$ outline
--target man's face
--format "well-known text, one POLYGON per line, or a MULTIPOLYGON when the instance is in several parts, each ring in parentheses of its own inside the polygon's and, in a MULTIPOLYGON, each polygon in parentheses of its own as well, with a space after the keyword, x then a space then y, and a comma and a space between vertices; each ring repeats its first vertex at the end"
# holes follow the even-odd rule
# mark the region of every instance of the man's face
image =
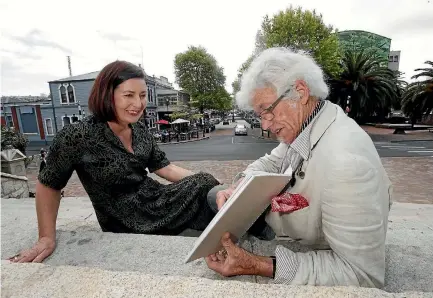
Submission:
POLYGON ((267 110, 278 98, 274 88, 263 88, 257 90, 253 98, 253 108, 256 115, 261 115, 262 129, 270 131, 277 136, 278 140, 287 144, 292 143, 296 138, 301 130, 302 124, 305 118, 305 113, 304 108, 307 101, 308 103, 308 97, 304 100, 307 93, 298 91, 304 87, 299 88, 297 83, 294 87, 300 96, 300 99, 296 99, 294 100, 285 98, 276 104, 272 111, 267 110))

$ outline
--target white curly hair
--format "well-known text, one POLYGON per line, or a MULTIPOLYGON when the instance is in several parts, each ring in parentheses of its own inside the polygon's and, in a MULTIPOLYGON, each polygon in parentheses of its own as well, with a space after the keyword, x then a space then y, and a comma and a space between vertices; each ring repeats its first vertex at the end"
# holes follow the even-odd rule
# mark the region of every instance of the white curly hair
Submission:
MULTIPOLYGON (((236 102, 239 107, 243 109, 251 109, 254 92, 258 89, 268 87, 272 87, 276 92, 278 97, 283 94, 295 84, 296 80, 303 80, 306 84, 310 92, 310 96, 320 99, 324 99, 328 96, 329 90, 320 67, 308 54, 301 52, 295 52, 289 49, 280 47, 267 49, 260 53, 252 62, 250 66, 244 73, 241 79, 240 91, 236 95, 236 102)), ((296 99, 300 97, 295 90, 290 90, 285 99, 296 99)))

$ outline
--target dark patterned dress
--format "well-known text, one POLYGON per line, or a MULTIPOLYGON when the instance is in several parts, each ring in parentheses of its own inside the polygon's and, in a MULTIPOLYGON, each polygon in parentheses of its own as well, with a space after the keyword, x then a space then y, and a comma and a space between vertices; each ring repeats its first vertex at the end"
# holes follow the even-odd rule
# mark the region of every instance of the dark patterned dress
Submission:
POLYGON ((98 121, 95 117, 90 116, 84 120, 64 127, 55 137, 48 153, 45 167, 40 173, 38 178, 41 183, 53 189, 60 190, 65 187, 75 169, 79 178, 90 198, 96 213, 97 218, 103 231, 110 232, 176 235, 188 228, 199 230, 204 230, 215 214, 206 202, 207 192, 220 183, 212 175, 205 173, 198 173, 171 184, 164 185, 148 176, 147 168, 151 173, 170 164, 164 152, 159 149, 153 137, 143 123, 132 124, 132 145, 134 153, 129 152, 105 122, 98 121))

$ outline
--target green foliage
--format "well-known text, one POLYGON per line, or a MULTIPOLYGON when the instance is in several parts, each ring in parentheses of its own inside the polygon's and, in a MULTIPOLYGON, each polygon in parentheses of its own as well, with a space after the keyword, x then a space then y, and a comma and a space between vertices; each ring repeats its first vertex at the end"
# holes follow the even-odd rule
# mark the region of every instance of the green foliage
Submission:
POLYGON ((262 30, 267 48, 274 47, 287 47, 296 50, 301 50, 309 53, 323 69, 325 73, 334 76, 340 72, 339 62, 341 58, 338 38, 332 26, 325 25, 321 14, 316 14, 316 11, 302 10, 301 7, 294 8, 292 7, 280 12, 272 17, 265 16, 262 25, 262 30))
POLYGON ((382 120, 389 112, 393 102, 398 98, 397 78, 395 73, 386 67, 382 67, 379 61, 371 57, 368 52, 360 51, 361 52, 350 51, 346 51, 341 63, 342 73, 336 78, 329 80, 331 90, 329 98, 332 102, 339 104, 343 109, 346 107, 348 98, 350 95, 350 109, 349 116, 360 122, 362 122, 369 117, 375 116, 382 120))
POLYGON ((226 106, 221 102, 228 99, 223 91, 226 78, 223 72, 223 68, 219 66, 215 58, 207 52, 205 48, 201 47, 190 46, 187 51, 177 54, 174 62, 176 79, 176 83, 190 94, 192 98, 191 102, 193 106, 198 108, 202 111, 205 109, 218 109, 219 106, 226 106))
POLYGON ((183 119, 187 120, 189 118, 189 114, 186 112, 173 112, 170 116, 171 121, 173 121, 177 119, 183 119))
POLYGON ((248 68, 252 62, 255 56, 253 54, 244 62, 238 70, 237 77, 233 83, 232 82, 233 94, 236 94, 240 89, 240 80, 243 74, 248 68))
POLYGON ((26 149, 29 142, 26 136, 12 128, 8 128, 8 127, 2 125, 1 128, 1 147, 3 151, 5 149, 7 145, 11 145, 13 148, 17 149, 23 153, 24 154, 26 154, 26 149))
POLYGON ((428 115, 433 109, 433 61, 426 61, 425 64, 429 64, 430 68, 419 68, 414 70, 420 73, 418 73, 411 78, 413 79, 426 78, 420 81, 414 82, 408 85, 403 95, 402 100, 402 106, 404 113, 408 115, 411 119, 413 125, 416 121, 421 119, 423 115, 428 115))
POLYGON ((341 71, 339 62, 341 58, 341 54, 338 37, 332 26, 328 26, 323 22, 322 15, 318 15, 315 11, 303 10, 299 7, 295 8, 291 7, 270 17, 266 15, 263 20, 261 28, 256 35, 255 48, 252 55, 242 64, 238 71, 237 77, 232 84, 233 89, 233 93, 238 92, 240 87, 240 79, 244 71, 248 68, 255 56, 265 49, 273 47, 286 47, 295 50, 301 50, 309 53, 322 68, 327 76, 337 76, 341 71))

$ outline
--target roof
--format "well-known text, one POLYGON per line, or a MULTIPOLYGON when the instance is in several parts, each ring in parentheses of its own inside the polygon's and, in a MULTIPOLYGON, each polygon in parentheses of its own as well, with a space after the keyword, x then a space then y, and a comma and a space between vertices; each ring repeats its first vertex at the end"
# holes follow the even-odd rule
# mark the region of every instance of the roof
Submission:
POLYGON ((49 97, 45 96, 2 96, 1 99, 1 104, 18 104, 33 103, 50 102, 51 100, 49 97))
POLYGON ((391 38, 381 35, 376 33, 363 30, 344 30, 342 31, 338 31, 337 33, 338 35, 345 34, 349 34, 353 33, 358 34, 364 34, 376 36, 389 40, 391 40, 391 38))
POLYGON ((50 83, 55 82, 65 82, 76 81, 80 81, 95 80, 98 75, 100 71, 94 71, 96 72, 92 72, 75 76, 72 76, 56 80, 52 81, 48 82, 50 83))

